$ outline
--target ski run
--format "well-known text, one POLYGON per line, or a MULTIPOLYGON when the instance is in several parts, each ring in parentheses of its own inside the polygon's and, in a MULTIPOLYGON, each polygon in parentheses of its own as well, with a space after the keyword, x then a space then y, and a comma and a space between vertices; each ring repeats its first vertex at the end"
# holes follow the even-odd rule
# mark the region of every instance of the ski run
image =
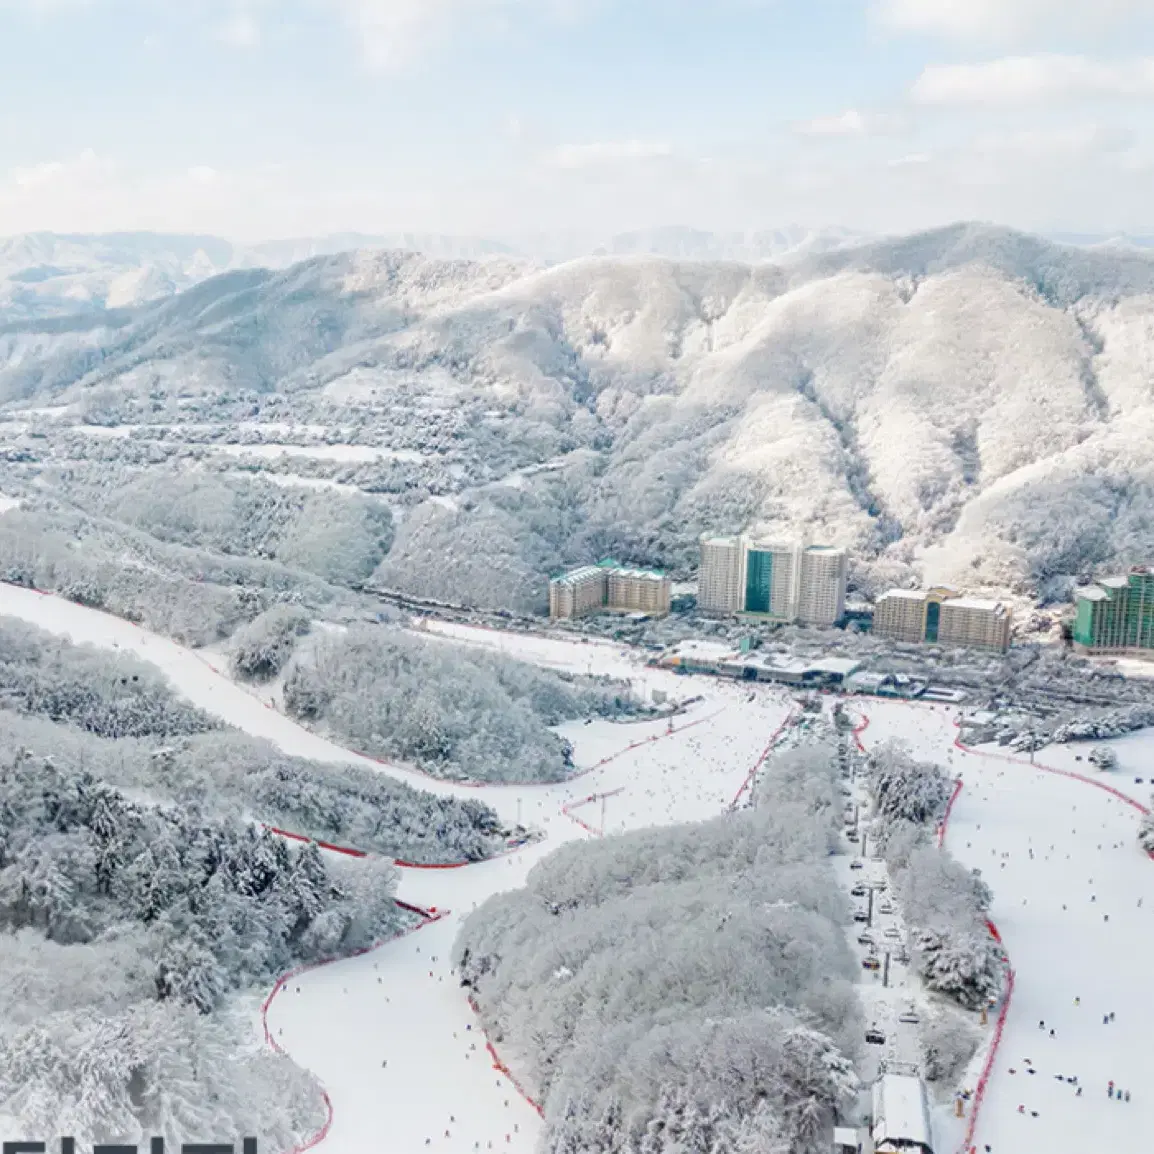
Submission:
MULTIPOLYGON (((204 656, 114 617, 35 591, 1 585, 0 611, 79 642, 127 651, 155 665, 187 699, 231 725, 299 757, 363 764, 434 793, 479 798, 512 821, 543 829, 546 839, 507 856, 460 869, 403 869, 398 898, 442 916, 362 956, 306 971, 283 982, 266 1008, 269 1038, 320 1079, 332 1103, 331 1125, 313 1148, 331 1154, 501 1151, 531 1154, 542 1132, 542 1118, 488 1053, 480 1025, 447 963, 460 920, 490 895, 518 887, 536 862, 569 839, 605 833, 716 816, 735 801, 794 706, 790 696, 778 690, 675 675, 646 667, 640 654, 612 644, 509 634, 426 621, 426 632, 555 668, 631 679, 639 692, 699 697, 673 720, 563 726, 582 776, 561 785, 472 787, 448 783, 353 753, 304 729, 219 672, 204 656)), ((916 758, 935 761, 963 782, 946 831, 946 845, 965 866, 980 869, 996 895, 991 913, 1017 978, 997 1053, 979 1052, 959 1088, 972 1090, 989 1056, 988 1086, 971 1141, 980 1154, 1139 1154, 1154 1147, 1154 1010, 1144 979, 1154 937, 1154 867, 1136 842, 1139 808, 1149 801, 1154 734, 1147 731, 1113 741, 1120 769, 1104 774, 1081 761, 1077 746, 1047 748, 1030 759, 956 746, 958 711, 867 698, 851 705, 869 723, 860 736, 866 750, 891 738, 906 742, 916 758), (1085 781, 1045 771, 1041 766, 1079 774, 1126 794, 1131 803, 1085 781)), ((891 1032, 894 1059, 916 1058, 915 1035, 893 1025, 903 1008, 924 997, 899 965, 883 993, 869 971, 862 978, 867 1021, 881 1015, 891 1032)), ((971 1118, 956 1119, 948 1105, 934 1111, 935 1154, 959 1154, 971 1118)), ((849 854, 836 865, 850 883, 849 854)), ((518 1055, 500 1053, 515 1074, 518 1055)))

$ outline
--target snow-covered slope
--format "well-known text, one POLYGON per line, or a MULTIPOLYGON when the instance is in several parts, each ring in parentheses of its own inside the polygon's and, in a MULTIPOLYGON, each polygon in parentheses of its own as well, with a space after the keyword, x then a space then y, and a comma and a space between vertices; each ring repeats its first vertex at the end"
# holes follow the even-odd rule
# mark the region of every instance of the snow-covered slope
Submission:
POLYGON ((651 256, 587 258, 548 268, 521 259, 439 260, 408 253, 367 251, 314 258, 282 271, 234 270, 160 302, 90 321, 11 323, 0 331, 0 399, 19 404, 92 403, 138 425, 133 442, 148 441, 150 413, 196 397, 279 396, 282 411, 327 428, 325 438, 398 450, 385 474, 334 477, 397 495, 406 515, 377 583, 456 601, 537 609, 549 569, 611 552, 685 571, 694 564, 697 533, 750 528, 810 535, 854 550, 861 589, 918 576, 1029 594, 1058 595, 1079 573, 1147 560, 1154 554, 1154 456, 1148 451, 1154 426, 1154 258, 1135 253, 1065 248, 1007 230, 960 225, 917 236, 802 256, 785 263, 676 262, 651 256))

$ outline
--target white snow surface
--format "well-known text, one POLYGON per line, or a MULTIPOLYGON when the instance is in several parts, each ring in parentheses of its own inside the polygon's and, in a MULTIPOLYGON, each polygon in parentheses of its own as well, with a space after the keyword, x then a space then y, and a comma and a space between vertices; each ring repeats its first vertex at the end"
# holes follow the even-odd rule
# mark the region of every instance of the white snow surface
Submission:
MULTIPOLYGON (((156 664, 189 699, 238 727, 303 757, 361 762, 435 792, 477 797, 546 831, 547 840, 512 856, 457 870, 404 870, 399 896, 417 905, 453 911, 443 920, 357 959, 336 963, 291 980, 269 1010, 269 1029, 295 1060, 316 1073, 331 1094, 335 1116, 324 1154, 474 1150, 474 1144, 527 1154, 539 1138, 541 1121, 485 1056, 483 1038, 446 961, 461 917, 490 895, 520 885, 533 864, 564 840, 587 835, 560 808, 567 803, 621 789, 605 803, 608 831, 713 816, 731 800, 789 708, 781 694, 700 678, 689 680, 645 667, 628 650, 610 645, 438 625, 435 632, 554 667, 632 677, 640 688, 702 695, 665 737, 662 723, 567 725, 580 767, 618 756, 574 782, 551 786, 471 788, 439 782, 353 754, 301 728, 216 672, 199 655, 114 617, 27 590, 0 585, 0 610, 79 641, 126 649, 156 664), (628 749, 643 736, 661 738, 628 749)), ((1105 792, 984 750, 970 754, 954 748, 956 710, 871 700, 864 708, 872 723, 862 736, 867 746, 894 737, 908 742, 915 755, 944 763, 965 781, 949 830, 948 846, 964 864, 981 869, 996 893, 993 913, 1016 973, 1016 989, 976 1133, 979 1151, 988 1143, 995 1154, 1138 1154, 1154 1130, 1154 1023, 1146 976, 1154 933, 1154 867, 1136 846, 1137 811, 1105 792), (1107 1097, 1109 1080, 1133 1095, 1129 1104, 1107 1097), (1056 1075, 1078 1077, 1082 1096, 1056 1075)), ((1154 734, 1118 739, 1121 770, 1097 776, 1145 801, 1131 771, 1148 761, 1154 734)), ((1073 747, 1042 752, 1038 761, 1088 771, 1073 747)), ((949 1153, 961 1129, 935 1119, 939 1145, 949 1153)), ((596 800, 578 812, 590 825, 600 823, 601 803, 596 800)))
MULTIPOLYGON (((316 1073, 327 1089, 334 1107, 333 1127, 321 1147, 325 1154, 361 1154, 377 1148, 400 1154, 434 1151, 474 1151, 474 1142, 516 1154, 534 1150, 542 1121, 486 1056, 483 1036, 447 961, 461 918, 492 894, 522 885, 531 866, 564 841, 588 835, 561 807, 594 794, 622 790, 606 801, 606 829, 612 831, 715 816, 730 802, 788 711, 788 700, 763 689, 749 702, 749 687, 681 678, 645 667, 620 647, 462 629, 445 630, 462 640, 561 668, 632 677, 642 689, 663 688, 673 696, 702 695, 703 699, 673 721, 675 732, 667 736, 667 721, 565 725, 579 768, 616 758, 569 784, 475 788, 431 780, 398 766, 388 766, 347 751, 301 728, 219 673, 200 655, 115 617, 28 590, 0 584, 0 611, 72 639, 131 652, 155 664, 188 699, 236 727, 301 757, 362 763, 434 792, 483 799, 509 820, 521 819, 546 831, 546 840, 515 855, 456 870, 404 870, 398 896, 415 905, 453 911, 448 917, 362 957, 320 968, 290 980, 268 1010, 269 1030, 295 1061, 316 1073)), ((588 824, 601 823, 600 801, 579 811, 588 824)), ((502 1054, 515 1070, 517 1056, 502 1054)))
MULTIPOLYGON (((865 709, 872 722, 861 738, 867 747, 892 737, 907 741, 916 756, 937 760, 962 778, 964 785, 949 824, 947 846, 964 865, 980 869, 996 895, 991 913, 1016 974, 1016 987, 974 1139, 980 1152, 988 1143, 993 1154, 1134 1154, 1149 1149, 1154 1126, 1154 1012, 1149 995, 1149 959, 1154 941, 1154 867, 1136 843, 1137 810, 1089 784, 1047 773, 993 751, 964 752, 952 747, 956 731, 952 709, 873 702, 865 709), (1133 1096, 1129 1103, 1107 1097, 1109 1081, 1133 1096), (1058 1077, 1077 1077, 1084 1096, 1058 1077)), ((1038 763, 1082 772, 1146 801, 1146 792, 1123 773, 1102 774, 1074 760, 1078 752, 1071 748, 1040 752, 1038 763)), ((1140 765, 1154 738, 1149 732, 1114 742, 1123 760, 1140 765)))

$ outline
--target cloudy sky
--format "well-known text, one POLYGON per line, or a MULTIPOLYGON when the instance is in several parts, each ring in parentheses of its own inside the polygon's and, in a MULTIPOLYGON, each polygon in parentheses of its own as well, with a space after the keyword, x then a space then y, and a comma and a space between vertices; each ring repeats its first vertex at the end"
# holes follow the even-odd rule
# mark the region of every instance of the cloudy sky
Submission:
POLYGON ((341 231, 421 230, 497 237, 568 229, 603 233, 672 224, 722 230, 835 225, 872 231, 907 231, 965 217, 1045 231, 1154 233, 1154 0, 0 0, 0 232, 144 229, 211 232, 242 240, 341 231))

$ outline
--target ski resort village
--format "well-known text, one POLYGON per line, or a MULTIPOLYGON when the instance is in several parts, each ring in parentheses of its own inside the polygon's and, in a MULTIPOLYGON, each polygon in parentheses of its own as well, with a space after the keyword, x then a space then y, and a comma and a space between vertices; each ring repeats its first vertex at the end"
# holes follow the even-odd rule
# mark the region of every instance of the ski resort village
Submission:
MULTIPOLYGON (((253 251, 208 237, 30 235, 0 243, 0 1153, 397 1154, 1154 1154, 1154 522, 1154 259, 1145 252, 1060 244, 995 226, 961 224, 888 240, 812 238, 783 260, 680 259, 642 248, 553 262, 488 248, 443 256, 334 238, 253 251)), ((672 173, 681 159, 629 141, 558 151, 551 173, 651 162, 672 173)), ((25 197, 58 172, 48 164, 19 170, 25 197)), ((245 187, 199 173, 198 197, 245 187)), ((64 24, 110 8, 73 5, 64 24)), ((283 6, 238 5, 256 20, 283 6)))

